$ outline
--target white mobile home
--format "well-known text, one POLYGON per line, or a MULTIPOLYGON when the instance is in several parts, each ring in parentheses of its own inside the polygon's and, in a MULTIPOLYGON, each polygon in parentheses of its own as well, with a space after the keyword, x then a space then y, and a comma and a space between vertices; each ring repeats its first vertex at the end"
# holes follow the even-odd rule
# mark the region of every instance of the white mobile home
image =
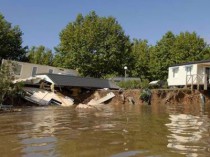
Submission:
POLYGON ((203 87, 206 90, 209 85, 210 71, 210 60, 206 60, 204 61, 200 61, 185 63, 176 65, 169 67, 168 72, 168 85, 172 87, 175 86, 175 87, 180 86, 182 87, 187 86, 191 86, 193 89, 193 86, 197 86, 197 88, 203 87))
POLYGON ((28 78, 37 74, 44 73, 60 74, 67 75, 78 76, 78 72, 76 70, 61 68, 51 66, 43 65, 36 64, 23 62, 16 61, 4 60, 3 58, 2 63, 2 64, 10 62, 14 63, 16 67, 15 70, 14 75, 15 73, 15 79, 23 79, 28 78))

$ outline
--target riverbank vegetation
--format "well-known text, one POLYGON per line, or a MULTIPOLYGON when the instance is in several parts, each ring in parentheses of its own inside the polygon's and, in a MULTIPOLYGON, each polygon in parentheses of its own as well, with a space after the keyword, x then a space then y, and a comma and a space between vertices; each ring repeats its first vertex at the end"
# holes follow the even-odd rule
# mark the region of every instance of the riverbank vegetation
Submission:
MULTIPOLYGON (((60 33, 60 42, 53 51, 42 45, 29 48, 22 46, 22 37, 23 33, 18 26, 14 26, 6 20, 2 14, 0 16, 0 60, 5 59, 10 59, 20 61, 25 61, 33 63, 49 65, 75 69, 79 71, 81 75, 86 76, 102 78, 107 78, 107 76, 124 76, 124 66, 128 67, 127 72, 127 76, 132 77, 137 77, 141 79, 150 81, 155 80, 166 80, 168 75, 168 67, 172 65, 191 61, 206 60, 210 58, 210 46, 206 43, 204 39, 195 32, 182 32, 175 34, 170 31, 166 32, 158 42, 154 45, 150 45, 148 40, 139 38, 140 39, 130 39, 128 34, 126 35, 120 23, 113 17, 100 17, 93 11, 86 15, 79 14, 74 21, 70 21, 67 25, 60 33)), ((134 82, 128 82, 135 87, 139 87, 138 83, 134 82)))
POLYGON ((19 92, 21 92, 22 83, 18 83, 14 84, 12 81, 14 80, 14 77, 15 65, 11 63, 7 63, 9 64, 2 64, 0 67, 0 99, 0 109, 5 101, 10 102, 13 106, 14 102, 14 98, 17 97, 18 97, 19 92))

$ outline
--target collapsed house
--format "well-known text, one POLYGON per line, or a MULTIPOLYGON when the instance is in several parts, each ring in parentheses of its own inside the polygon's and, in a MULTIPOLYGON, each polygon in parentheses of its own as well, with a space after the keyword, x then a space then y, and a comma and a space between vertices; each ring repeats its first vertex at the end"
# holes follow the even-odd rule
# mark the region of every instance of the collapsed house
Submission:
MULTIPOLYGON (((88 77, 80 77, 76 70, 56 67, 46 65, 42 65, 30 63, 15 61, 7 60, 3 59, 1 64, 7 64, 15 67, 15 71, 13 71, 14 76, 15 80, 13 82, 14 84, 20 82, 24 83, 23 91, 25 91, 24 97, 26 100, 39 105, 44 105, 55 104, 63 106, 72 106, 75 102, 74 97, 78 96, 79 97, 82 91, 87 91, 108 88, 106 89, 111 89, 116 90, 120 88, 113 83, 113 82, 105 79, 101 79, 88 77)), ((106 100, 109 96, 104 99, 101 100, 106 100)))
MULTIPOLYGON (((21 82, 25 84, 24 85, 23 90, 24 90, 26 94, 24 98, 29 101, 36 104, 41 105, 57 104, 63 106, 70 106, 74 104, 74 99, 71 97, 78 96, 82 90, 89 90, 106 89, 117 90, 120 88, 111 81, 105 79, 101 79, 88 77, 83 77, 67 75, 57 74, 51 74, 47 73, 45 74, 37 74, 36 76, 27 78, 25 79, 17 79, 12 82, 15 83, 21 82)), ((107 100, 107 98, 111 99, 114 96, 110 97, 109 98, 108 96, 103 99, 101 99, 102 101, 98 101, 98 103, 103 103, 101 102, 107 100)))

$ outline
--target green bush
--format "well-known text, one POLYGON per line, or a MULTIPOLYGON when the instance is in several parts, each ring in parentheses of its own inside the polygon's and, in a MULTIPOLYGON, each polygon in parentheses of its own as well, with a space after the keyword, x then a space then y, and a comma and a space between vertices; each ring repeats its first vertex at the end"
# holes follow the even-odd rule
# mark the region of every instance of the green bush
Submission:
POLYGON ((142 89, 149 88, 149 81, 145 79, 143 80, 139 81, 141 80, 132 80, 122 81, 117 84, 119 87, 127 89, 142 89))
POLYGON ((141 81, 133 80, 129 80, 127 81, 122 81, 117 84, 119 87, 127 89, 137 89, 141 88, 141 81))
POLYGON ((14 66, 16 65, 10 62, 0 65, 0 79, 1 77, 0 82, 0 107, 2 104, 6 99, 8 96, 11 100, 12 99, 16 96, 17 96, 18 92, 21 91, 22 85, 21 83, 13 84, 12 80, 14 80, 14 71, 16 67, 14 66))
POLYGON ((142 90, 142 91, 140 95, 140 99, 143 101, 148 103, 149 105, 150 103, 152 94, 150 90, 151 89, 146 89, 142 90))
POLYGON ((141 89, 145 89, 150 87, 149 84, 149 80, 145 79, 143 79, 141 83, 141 89))

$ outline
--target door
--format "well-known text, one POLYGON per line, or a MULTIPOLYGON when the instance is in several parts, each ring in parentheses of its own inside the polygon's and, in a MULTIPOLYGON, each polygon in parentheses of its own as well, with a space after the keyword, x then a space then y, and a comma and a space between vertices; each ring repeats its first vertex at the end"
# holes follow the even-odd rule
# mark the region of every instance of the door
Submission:
POLYGON ((207 76, 207 84, 209 84, 210 74, 210 67, 206 67, 205 69, 205 73, 207 76))

